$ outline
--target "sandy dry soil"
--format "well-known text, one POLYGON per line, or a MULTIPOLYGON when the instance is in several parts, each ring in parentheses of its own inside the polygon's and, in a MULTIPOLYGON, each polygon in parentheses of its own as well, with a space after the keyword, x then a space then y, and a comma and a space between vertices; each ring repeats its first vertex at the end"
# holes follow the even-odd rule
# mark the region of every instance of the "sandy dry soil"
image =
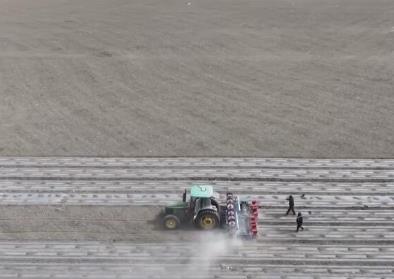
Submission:
POLYGON ((101 155, 124 156, 155 155, 227 155, 293 157, 394 157, 394 0, 198 0, 143 0, 0 0, 0 155, 101 155))
POLYGON ((111 241, 129 241, 147 243, 153 241, 157 242, 164 241, 189 241, 198 237, 201 233, 191 227, 185 227, 176 231, 168 231, 163 229, 159 216, 158 216, 163 207, 149 206, 135 206, 134 205, 117 207, 93 206, 0 206, 1 213, 0 224, 1 229, 0 236, 0 240, 63 240, 80 240, 111 241))
POLYGON ((138 158, 0 158, 0 278, 48 278, 98 279, 121 278, 199 279, 234 278, 250 279, 265 278, 303 278, 325 279, 344 278, 373 279, 392 278, 394 263, 394 221, 393 217, 394 175, 394 160, 327 160, 220 158, 138 158), (219 193, 232 192, 247 200, 257 200, 260 205, 258 225, 258 237, 256 241, 231 240, 224 231, 211 232, 189 229, 166 231, 159 227, 156 217, 165 205, 181 199, 182 189, 194 181, 178 180, 187 177, 203 177, 200 183, 216 176, 220 181, 210 181, 219 193), (291 193, 295 199, 295 210, 303 213, 305 230, 295 233, 295 215, 285 216, 287 206, 286 199, 291 193))

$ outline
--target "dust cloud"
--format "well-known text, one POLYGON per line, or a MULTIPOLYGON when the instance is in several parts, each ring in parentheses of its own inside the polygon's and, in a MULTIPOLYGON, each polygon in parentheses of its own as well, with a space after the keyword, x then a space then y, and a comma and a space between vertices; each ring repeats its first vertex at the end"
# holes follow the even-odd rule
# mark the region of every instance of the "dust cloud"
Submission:
POLYGON ((152 260, 157 259, 148 265, 136 267, 130 269, 130 278, 142 278, 146 279, 167 278, 187 278, 193 275, 193 278, 199 278, 204 279, 212 277, 212 268, 217 269, 231 269, 231 267, 219 263, 218 260, 228 255, 234 250, 241 247, 243 244, 241 240, 229 237, 228 235, 220 232, 201 232, 193 241, 178 243, 174 243, 172 247, 169 245, 167 253, 172 253, 179 259, 170 259, 165 256, 162 259, 159 254, 152 255, 152 260), (171 261, 172 265, 167 264, 167 261, 171 261), (160 263, 166 263, 165 266, 160 263))

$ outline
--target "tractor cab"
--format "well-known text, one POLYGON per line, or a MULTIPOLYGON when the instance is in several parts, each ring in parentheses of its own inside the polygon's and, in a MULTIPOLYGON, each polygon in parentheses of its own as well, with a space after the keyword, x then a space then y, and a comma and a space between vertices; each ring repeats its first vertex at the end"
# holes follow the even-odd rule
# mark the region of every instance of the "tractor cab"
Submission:
MULTIPOLYGON (((216 199, 217 193, 213 192, 213 187, 210 185, 194 185, 191 187, 190 194, 190 202, 191 208, 196 208, 196 206, 199 207, 209 206, 209 204, 217 205, 216 199)), ((185 192, 186 194, 186 189, 185 192)))
MULTIPOLYGON (((205 226, 201 226, 199 227, 207 229, 206 226, 208 226, 208 219, 200 220, 197 219, 202 217, 200 216, 203 210, 205 212, 208 210, 215 213, 219 213, 219 205, 215 198, 215 194, 211 185, 192 185, 190 193, 190 201, 191 207, 193 211, 193 222, 200 221, 198 222, 203 222, 205 226)), ((216 226, 216 223, 211 225, 216 226)), ((215 220, 210 220, 213 221, 215 220)), ((219 221, 221 220, 216 220, 219 221)))

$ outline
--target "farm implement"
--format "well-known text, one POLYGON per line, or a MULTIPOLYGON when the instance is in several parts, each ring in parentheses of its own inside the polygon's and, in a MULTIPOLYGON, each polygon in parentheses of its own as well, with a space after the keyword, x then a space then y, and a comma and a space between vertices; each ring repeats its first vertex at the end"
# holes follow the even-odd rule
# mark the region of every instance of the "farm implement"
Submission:
POLYGON ((257 234, 258 206, 256 201, 246 201, 237 196, 232 193, 226 193, 226 199, 222 202, 218 202, 218 194, 214 192, 212 185, 192 185, 189 194, 189 200, 187 200, 187 190, 184 191, 182 201, 165 207, 162 220, 165 228, 169 230, 174 230, 183 225, 193 225, 198 228, 204 230, 211 230, 219 228, 226 230, 233 236, 244 238, 255 238, 257 234))

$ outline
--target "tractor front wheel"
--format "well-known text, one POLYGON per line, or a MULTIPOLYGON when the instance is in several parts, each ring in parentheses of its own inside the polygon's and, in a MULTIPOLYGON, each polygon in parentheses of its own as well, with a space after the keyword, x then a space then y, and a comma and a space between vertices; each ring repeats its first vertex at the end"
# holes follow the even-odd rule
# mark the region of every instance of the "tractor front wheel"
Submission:
POLYGON ((164 218, 163 223, 165 228, 169 230, 174 230, 178 228, 180 223, 180 221, 178 217, 174 215, 166 215, 164 218))
POLYGON ((219 217, 216 211, 212 210, 204 210, 200 212, 199 213, 195 222, 198 227, 204 230, 211 230, 217 228, 219 225, 220 224, 219 217))

